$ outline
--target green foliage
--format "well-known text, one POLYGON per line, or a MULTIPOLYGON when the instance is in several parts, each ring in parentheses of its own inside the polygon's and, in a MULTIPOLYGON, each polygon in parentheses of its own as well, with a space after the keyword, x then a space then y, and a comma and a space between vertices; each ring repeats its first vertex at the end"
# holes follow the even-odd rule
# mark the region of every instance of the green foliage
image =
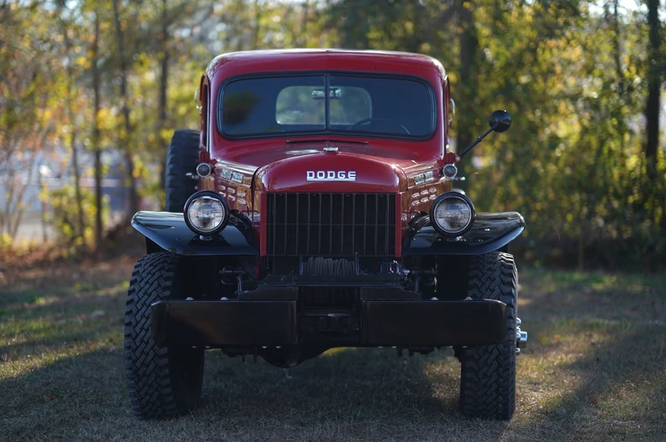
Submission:
POLYGON ((332 2, 328 23, 340 22, 341 43, 346 47, 409 50, 428 53, 443 61, 450 76, 458 113, 453 129, 461 148, 485 128, 487 115, 495 108, 505 108, 514 116, 514 127, 505 135, 489 137, 462 162, 462 169, 469 179, 469 193, 481 210, 519 210, 529 226, 518 247, 536 261, 573 265, 652 268, 663 267, 666 262, 666 223, 662 199, 666 192, 666 166, 663 149, 650 176, 643 152, 645 123, 642 117, 646 95, 644 80, 647 74, 646 49, 647 32, 642 11, 622 10, 623 2, 559 2, 435 1, 375 2, 367 0, 347 0, 332 2))
MULTIPOLYGON (((505 107, 514 117, 514 125, 508 134, 490 136, 459 165, 468 178, 469 192, 480 210, 518 210, 525 216, 529 229, 517 245, 536 262, 575 265, 656 268, 666 264, 666 213, 661 199, 666 192, 666 165, 663 135, 656 161, 645 159, 645 107, 650 66, 661 66, 662 91, 666 73, 666 42, 655 59, 648 47, 648 24, 643 2, 595 1, 399 0, 306 0, 298 1, 258 0, 150 0, 139 2, 117 1, 119 21, 115 20, 112 0, 86 2, 11 2, 0 8, 0 97, 0 118, 0 154, 34 150, 49 142, 70 145, 76 129, 81 144, 90 149, 125 150, 125 172, 142 183, 137 192, 162 203, 161 176, 168 140, 174 128, 198 126, 199 120, 191 98, 207 63, 218 53, 250 49, 304 47, 336 47, 409 51, 429 54, 442 61, 450 77, 457 108, 452 144, 460 149, 485 129, 486 119, 492 110, 505 107), (100 18, 100 51, 97 65, 102 72, 98 145, 93 146, 91 74, 95 15, 100 18), (129 66, 123 71, 117 34, 122 32, 129 66), (122 77, 127 81, 128 99, 125 103, 119 89, 122 77), (129 112, 129 128, 124 121, 124 104, 129 112), (64 111, 68 102, 73 114, 64 111)), ((64 220, 74 212, 75 198, 63 198, 58 214, 64 238, 77 243, 64 220)), ((18 209, 0 208, 2 215, 18 209)))
MULTIPOLYGON (((94 194, 93 192, 81 187, 84 218, 84 224, 83 235, 79 235, 77 229, 77 215, 73 210, 73 202, 75 198, 75 189, 73 185, 67 185, 62 187, 49 191, 47 199, 51 206, 51 222, 59 236, 59 240, 66 246, 70 247, 72 251, 79 250, 94 242, 94 235, 93 226, 97 208, 96 209, 94 194)), ((108 213, 108 202, 106 197, 103 202, 103 210, 108 213)))
POLYGON ((663 210, 656 202, 666 191, 663 157, 658 167, 657 179, 647 179, 646 166, 642 152, 644 122, 639 118, 645 98, 641 77, 644 67, 639 54, 643 44, 642 32, 634 33, 638 23, 635 17, 591 13, 590 4, 578 3, 575 10, 562 1, 563 10, 556 11, 539 3, 523 6, 522 10, 502 17, 504 25, 513 30, 511 44, 507 44, 495 24, 482 33, 481 44, 490 55, 492 77, 481 82, 489 87, 481 93, 503 98, 496 106, 506 106, 516 117, 517 123, 507 137, 499 137, 486 144, 480 153, 493 167, 482 168, 474 178, 471 193, 483 207, 495 207, 500 210, 519 209, 528 223, 528 239, 536 259, 567 264, 652 268, 663 266, 666 261, 663 210), (526 20, 534 22, 532 27, 522 25, 526 20))

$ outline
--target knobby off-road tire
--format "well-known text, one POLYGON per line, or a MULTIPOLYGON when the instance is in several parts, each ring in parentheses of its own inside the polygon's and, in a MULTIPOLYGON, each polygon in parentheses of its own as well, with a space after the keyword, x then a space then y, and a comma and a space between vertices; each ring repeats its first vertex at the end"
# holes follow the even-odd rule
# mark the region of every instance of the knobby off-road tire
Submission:
POLYGON ((502 420, 511 420, 515 409, 515 376, 517 297, 517 272, 513 256, 507 253, 495 252, 474 257, 469 268, 469 281, 468 296, 474 299, 495 299, 506 303, 506 337, 504 343, 482 346, 469 346, 461 351, 461 371, 460 404, 462 412, 467 416, 502 420))
POLYGON ((204 363, 204 349, 184 346, 161 346, 156 344, 151 336, 151 305, 159 300, 183 298, 183 271, 179 256, 168 252, 150 254, 141 258, 136 264, 130 281, 125 316, 125 327, 124 350, 126 377, 133 413, 140 418, 160 418, 174 416, 194 408, 201 395, 204 363))
POLYGON ((165 203, 166 211, 171 212, 183 212, 184 206, 187 200, 195 191, 196 181, 186 176, 187 173, 195 173, 199 158, 199 139, 200 135, 199 131, 183 129, 175 131, 168 149, 165 174, 165 203))

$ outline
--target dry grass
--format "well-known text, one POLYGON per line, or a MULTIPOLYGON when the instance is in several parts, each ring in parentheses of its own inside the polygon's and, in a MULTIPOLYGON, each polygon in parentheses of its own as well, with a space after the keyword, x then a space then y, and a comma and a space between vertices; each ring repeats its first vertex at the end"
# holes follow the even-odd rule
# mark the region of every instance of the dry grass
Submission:
POLYGON ((291 370, 277 369, 262 362, 245 364, 212 351, 207 354, 203 405, 193 414, 169 421, 138 421, 131 416, 124 384, 122 357, 122 316, 126 285, 133 259, 125 258, 110 262, 79 267, 26 271, 8 278, 0 289, 0 440, 182 440, 231 441, 274 440, 339 441, 350 440, 397 441, 580 441, 666 441, 666 278, 534 270, 522 271, 520 315, 525 329, 530 332, 530 347, 518 359, 518 392, 516 417, 510 423, 469 420, 457 413, 459 365, 449 350, 400 360, 392 350, 335 350, 291 370))

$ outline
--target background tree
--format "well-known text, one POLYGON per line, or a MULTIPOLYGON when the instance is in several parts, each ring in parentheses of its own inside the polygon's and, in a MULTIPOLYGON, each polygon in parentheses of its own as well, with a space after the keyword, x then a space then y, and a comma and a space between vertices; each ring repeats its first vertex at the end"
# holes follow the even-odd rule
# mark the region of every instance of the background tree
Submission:
POLYGON ((68 148, 67 161, 60 168, 65 179, 74 184, 72 197, 59 199, 71 209, 58 212, 71 219, 72 233, 98 248, 122 209, 126 222, 142 202, 161 206, 165 147, 175 127, 196 127, 198 119, 191 97, 208 62, 218 53, 238 50, 298 47, 335 47, 419 52, 438 58, 447 69, 458 111, 452 130, 454 148, 462 148, 484 130, 490 110, 505 107, 515 118, 508 136, 488 138, 464 159, 461 168, 468 177, 467 190, 481 210, 520 210, 529 228, 513 250, 536 262, 583 266, 627 267, 627 263, 658 268, 666 265, 666 214, 662 200, 666 190, 662 104, 666 67, 664 26, 665 5, 657 0, 577 0, 573 1, 423 0, 388 1, 352 0, 219 0, 114 0, 70 2, 51 0, 16 2, 0 1, 0 184, 0 229, 7 239, 15 235, 25 210, 23 183, 35 174, 30 165, 40 156, 68 148), (120 176, 124 177, 128 196, 123 205, 104 208, 111 191, 105 185, 120 176), (82 183, 94 182, 94 193, 86 186, 82 183))

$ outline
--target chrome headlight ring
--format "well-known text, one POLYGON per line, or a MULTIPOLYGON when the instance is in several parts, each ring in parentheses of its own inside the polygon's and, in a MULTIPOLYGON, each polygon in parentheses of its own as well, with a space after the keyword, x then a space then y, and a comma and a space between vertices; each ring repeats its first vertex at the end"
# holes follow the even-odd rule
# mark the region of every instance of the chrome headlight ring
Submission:
POLYGON ((218 194, 212 191, 200 191, 193 194, 186 202, 184 208, 184 219, 188 227, 194 232, 200 235, 209 236, 219 233, 228 223, 230 212, 228 204, 224 198, 218 194))
POLYGON ((475 209, 471 200, 465 195, 459 192, 451 191, 439 195, 434 201, 430 210, 430 215, 431 225, 440 233, 448 237, 457 237, 462 235, 468 231, 473 225, 475 216, 475 209))

